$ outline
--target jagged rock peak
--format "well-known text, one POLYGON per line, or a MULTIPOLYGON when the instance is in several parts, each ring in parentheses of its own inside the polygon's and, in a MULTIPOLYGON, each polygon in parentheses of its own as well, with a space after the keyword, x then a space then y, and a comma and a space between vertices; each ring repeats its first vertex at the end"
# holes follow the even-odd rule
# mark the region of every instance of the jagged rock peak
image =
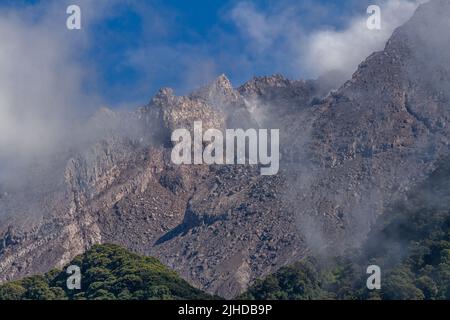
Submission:
POLYGON ((231 81, 223 74, 222 74, 213 81, 207 85, 202 87, 194 92, 194 96, 196 94, 200 95, 206 93, 211 93, 215 94, 222 93, 222 94, 229 93, 234 91, 231 81))
POLYGON ((211 86, 213 86, 216 88, 221 88, 227 90, 233 90, 233 88, 231 82, 225 75, 226 74, 222 74, 217 78, 215 80, 211 86))
POLYGON ((170 97, 174 95, 174 92, 172 88, 164 87, 165 88, 161 88, 156 95, 156 97, 170 97))
POLYGON ((279 74, 273 74, 275 75, 265 76, 259 76, 255 77, 240 87, 256 86, 260 85, 267 86, 284 86, 290 83, 290 80, 286 79, 283 75, 279 74))
POLYGON ((204 100, 212 105, 216 107, 236 103, 239 99, 239 95, 233 87, 229 79, 223 74, 222 74, 211 83, 193 92, 190 96, 192 98, 200 99, 204 100))
POLYGON ((237 90, 240 94, 245 96, 254 94, 255 93, 261 93, 266 88, 275 88, 286 87, 290 86, 293 82, 278 74, 269 76, 255 77, 238 88, 237 90))
POLYGON ((172 88, 165 87, 160 89, 157 93, 152 99, 149 106, 153 105, 162 106, 166 105, 172 101, 175 97, 174 92, 172 88))

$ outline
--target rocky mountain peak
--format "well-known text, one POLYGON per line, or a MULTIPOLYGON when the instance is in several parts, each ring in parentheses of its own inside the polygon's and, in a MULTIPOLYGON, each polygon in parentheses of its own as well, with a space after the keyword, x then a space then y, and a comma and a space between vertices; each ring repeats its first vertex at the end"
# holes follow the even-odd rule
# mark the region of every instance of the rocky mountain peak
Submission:
POLYGON ((149 106, 153 105, 157 106, 162 107, 169 105, 170 105, 175 98, 174 92, 172 88, 165 87, 160 89, 157 93, 152 99, 149 106))
POLYGON ((227 78, 225 74, 221 74, 213 83, 213 85, 217 88, 221 88, 228 91, 233 90, 233 88, 230 80, 227 78))
POLYGON ((263 93, 264 89, 267 88, 285 87, 290 85, 290 81, 281 75, 279 74, 269 76, 255 77, 238 88, 238 90, 242 95, 247 96, 254 94, 259 94, 263 93))
POLYGON ((222 74, 211 83, 197 90, 190 95, 193 98, 201 99, 205 101, 212 106, 217 109, 225 109, 232 105, 239 103, 240 97, 233 87, 229 79, 223 74, 222 74))

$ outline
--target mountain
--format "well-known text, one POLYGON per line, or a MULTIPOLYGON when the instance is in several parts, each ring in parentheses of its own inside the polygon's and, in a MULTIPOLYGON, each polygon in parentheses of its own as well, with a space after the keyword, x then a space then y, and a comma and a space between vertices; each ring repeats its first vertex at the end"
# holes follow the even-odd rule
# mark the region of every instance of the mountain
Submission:
POLYGON ((225 76, 186 96, 176 96, 170 88, 161 89, 147 105, 133 112, 121 112, 102 109, 85 125, 78 140, 45 159, 38 159, 23 168, 11 183, 0 183, 0 281, 17 279, 31 274, 44 273, 55 267, 61 268, 76 256, 101 243, 114 243, 138 253, 156 257, 195 287, 226 298, 236 297, 256 280, 309 256, 333 256, 361 246, 379 216, 434 170, 438 159, 448 153, 450 98, 450 39, 442 30, 448 30, 450 7, 449 1, 435 0, 421 6, 409 21, 395 31, 383 51, 374 53, 361 63, 351 79, 336 89, 326 77, 315 80, 288 80, 279 75, 255 78, 236 89, 225 76), (204 128, 280 128, 281 161, 278 176, 261 176, 257 165, 174 165, 170 159, 172 130, 179 128, 191 128, 195 120, 202 120, 204 128))
MULTIPOLYGON (((292 265, 284 267, 262 280, 257 280, 239 299, 275 299, 450 299, 450 158, 439 160, 437 168, 431 175, 407 193, 405 198, 393 204, 384 215, 380 216, 364 244, 359 250, 343 258, 339 257, 331 261, 312 258, 307 258, 292 265), (368 263, 380 266, 382 271, 381 290, 371 291, 367 290, 365 282, 368 276, 364 271, 368 263)), ((194 288, 154 258, 140 256, 114 245, 96 245, 86 253, 77 257, 68 264, 80 266, 82 277, 81 290, 67 290, 66 283, 68 276, 64 271, 53 270, 42 276, 34 276, 0 285, 0 300, 15 299, 195 299, 208 299, 215 298, 194 288)))
POLYGON ((395 300, 450 299, 450 157, 440 161, 437 169, 424 181, 407 193, 407 197, 388 208, 388 212, 380 217, 361 249, 343 258, 338 258, 331 262, 314 259, 307 259, 281 269, 263 280, 256 281, 241 298, 262 300, 260 299, 391 299, 395 300), (367 289, 366 282, 369 275, 364 272, 369 264, 379 265, 381 272, 381 289, 372 291, 367 289))
POLYGON ((213 297, 191 286, 185 281, 154 258, 140 256, 114 245, 96 245, 82 255, 76 257, 69 264, 80 267, 81 275, 81 289, 68 290, 66 282, 69 276, 65 271, 53 270, 42 276, 33 276, 20 280, 0 285, 0 300, 83 300, 87 299, 100 300, 120 300, 177 299, 212 299, 213 297))

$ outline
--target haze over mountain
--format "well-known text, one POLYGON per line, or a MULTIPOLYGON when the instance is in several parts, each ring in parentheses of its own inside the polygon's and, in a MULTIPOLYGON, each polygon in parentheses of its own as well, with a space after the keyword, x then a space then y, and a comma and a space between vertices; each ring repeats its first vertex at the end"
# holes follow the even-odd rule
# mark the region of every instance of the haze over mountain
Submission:
POLYGON ((419 7, 413 17, 394 32, 383 50, 372 54, 360 64, 352 78, 338 87, 325 75, 317 80, 289 80, 279 75, 255 78, 235 89, 225 75, 186 96, 176 96, 171 89, 163 88, 147 105, 131 113, 102 109, 80 130, 82 138, 74 145, 66 145, 44 161, 32 160, 22 165, 20 179, 2 179, 0 185, 0 280, 5 281, 63 266, 96 243, 116 243, 139 253, 154 256, 178 273, 191 284, 208 292, 229 298, 243 292, 253 281, 310 255, 331 256, 360 245, 381 213, 433 170, 438 159, 448 153, 450 104, 450 39, 445 32, 450 26, 450 2, 442 0, 434 0, 419 7), (275 176, 260 176, 258 166, 190 165, 177 166, 170 162, 171 143, 170 134, 175 128, 190 128, 195 120, 202 120, 204 128, 280 128, 281 172, 275 176))

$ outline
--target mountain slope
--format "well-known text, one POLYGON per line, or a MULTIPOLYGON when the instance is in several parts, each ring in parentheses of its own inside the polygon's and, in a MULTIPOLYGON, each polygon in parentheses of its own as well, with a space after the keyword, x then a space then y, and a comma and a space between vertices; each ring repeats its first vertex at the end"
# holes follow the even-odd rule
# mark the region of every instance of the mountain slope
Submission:
POLYGON ((427 179, 408 193, 406 198, 389 208, 390 213, 382 215, 364 245, 358 252, 347 257, 325 262, 313 259, 300 262, 284 268, 262 280, 255 283, 242 297, 249 299, 406 299, 450 299, 450 159, 446 158, 427 179), (366 287, 366 279, 370 276, 365 273, 366 268, 373 264, 381 267, 381 290, 369 291, 366 287))

